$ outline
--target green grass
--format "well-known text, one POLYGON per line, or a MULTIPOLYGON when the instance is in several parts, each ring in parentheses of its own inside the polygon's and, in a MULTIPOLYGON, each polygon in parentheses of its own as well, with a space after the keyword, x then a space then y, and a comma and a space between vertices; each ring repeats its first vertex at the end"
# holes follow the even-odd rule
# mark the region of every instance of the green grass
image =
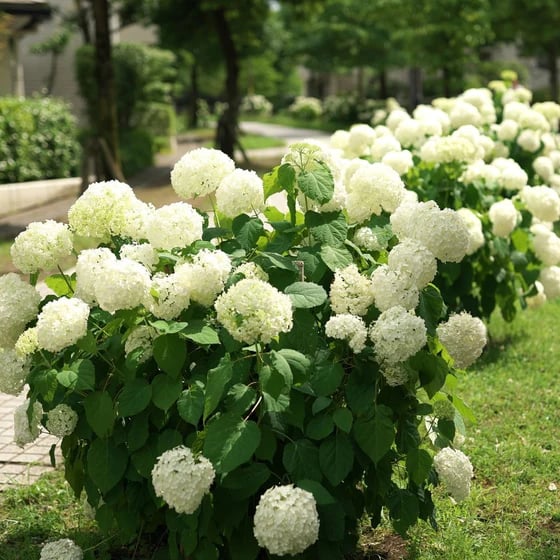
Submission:
MULTIPOLYGON (((365 531, 363 553, 354 556, 355 560, 506 560, 560 560, 560 416, 558 380, 560 357, 560 339, 557 334, 560 311, 560 302, 551 302, 541 308, 522 312, 511 325, 494 316, 490 326, 491 341, 484 355, 459 381, 458 394, 471 405, 478 422, 468 428, 468 436, 463 449, 474 465, 475 474, 470 498, 456 505, 438 488, 435 493, 439 530, 435 531, 423 523, 411 530, 408 542, 404 542, 385 528, 372 532, 365 531)), ((0 560, 37 560, 42 541, 68 536, 87 549, 102 540, 72 497, 60 474, 50 474, 29 487, 8 491, 0 495, 0 560)), ((112 550, 113 559, 129 557, 118 553, 112 550)), ((106 556, 96 554, 97 558, 110 559, 106 556)), ((106 551, 107 544, 97 548, 106 551)), ((138 555, 136 560, 146 560, 138 555)))
MULTIPOLYGON (((244 150, 263 149, 263 148, 280 147, 285 146, 285 142, 283 140, 273 137, 264 136, 252 134, 241 134, 239 140, 244 150)), ((208 140, 202 145, 205 147, 214 147, 213 139, 212 140, 208 140)))

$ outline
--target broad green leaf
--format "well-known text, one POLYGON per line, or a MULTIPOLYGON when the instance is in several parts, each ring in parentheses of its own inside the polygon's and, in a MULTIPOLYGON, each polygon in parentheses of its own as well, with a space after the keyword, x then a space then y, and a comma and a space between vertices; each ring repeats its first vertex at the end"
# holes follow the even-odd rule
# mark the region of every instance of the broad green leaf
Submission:
POLYGON ((425 351, 420 351, 408 360, 409 365, 414 369, 418 371, 421 385, 426 391, 431 399, 443 386, 449 371, 449 367, 446 361, 441 356, 432 354, 425 351))
POLYGON ((121 446, 115 446, 111 440, 105 439, 96 439, 90 444, 87 455, 87 471, 93 482, 99 489, 102 493, 106 493, 116 485, 122 478, 126 470, 128 462, 128 454, 125 448, 121 446))
POLYGON ((308 211, 305 215, 305 225, 309 228, 312 235, 315 240, 322 245, 328 245, 333 247, 337 247, 343 245, 347 238, 348 230, 348 226, 345 218, 342 212, 316 213, 318 212, 308 211))
POLYGON ((236 499, 243 499, 253 495, 269 478, 271 474, 270 469, 265 465, 261 463, 252 463, 248 465, 240 467, 234 471, 227 474, 222 480, 221 485, 234 493, 236 499))
POLYGON ((295 178, 295 172, 289 164, 282 164, 284 165, 277 166, 271 171, 263 175, 264 196, 265 200, 274 194, 285 190, 289 192, 293 189, 295 178))
POLYGON ((187 390, 183 391, 177 402, 177 410, 182 419, 196 427, 203 413, 204 405, 204 391, 202 386, 198 384, 192 384, 187 390))
POLYGON ((310 171, 304 171, 299 174, 297 178, 297 185, 302 192, 310 199, 316 201, 320 204, 324 204, 332 199, 334 192, 334 182, 331 171, 324 165, 322 165, 310 171))
POLYGON ((298 251, 296 259, 304 262, 305 277, 313 282, 320 282, 327 270, 326 265, 320 257, 318 248, 314 247, 313 248, 305 247, 298 251))
POLYGON ((324 263, 331 271, 335 271, 341 268, 343 268, 353 263, 353 258, 351 253, 344 247, 332 247, 328 245, 324 245, 321 247, 320 254, 321 258, 324 263))
POLYGON ((432 456, 425 449, 415 448, 417 449, 412 449, 407 453, 406 462, 406 468, 412 481, 419 486, 422 485, 427 478, 430 472, 433 463, 432 456))
POLYGON ((232 386, 229 390, 224 400, 224 405, 227 412, 239 414, 239 415, 243 414, 253 405, 256 400, 256 391, 251 387, 241 383, 239 383, 232 386))
POLYGON ((219 336, 216 330, 206 324, 201 320, 192 320, 194 321, 189 321, 188 326, 183 329, 180 335, 200 345, 207 345, 220 344, 219 336))
POLYGON ((282 353, 272 350, 269 356, 269 361, 271 368, 281 376, 284 382, 284 386, 289 390, 291 388, 293 381, 293 376, 290 365, 288 361, 282 353))
POLYGON ((87 420, 89 424, 98 437, 104 438, 110 434, 114 426, 115 413, 111 397, 107 391, 90 393, 83 402, 87 420))
POLYGON ((94 365, 90 360, 80 359, 70 364, 69 369, 62 371, 57 374, 57 379, 60 384, 68 388, 76 391, 93 390, 95 387, 95 369, 94 365))
POLYGON ((336 499, 332 496, 324 486, 318 482, 314 480, 308 479, 302 479, 297 482, 297 486, 313 494, 315 500, 318 505, 325 505, 332 504, 336 503, 336 499))
POLYGON ((296 308, 314 308, 324 303, 327 298, 327 294, 322 286, 309 282, 295 282, 284 288, 284 293, 289 296, 293 306, 296 308))
POLYGON ((272 413, 278 413, 286 411, 290 405, 290 399, 289 395, 284 394, 280 394, 276 396, 273 396, 263 390, 262 394, 263 398, 264 408, 267 412, 272 413))
POLYGON ((149 412, 144 412, 146 413, 134 416, 127 425, 127 444, 130 454, 144 446, 149 436, 149 412))
POLYGON ((228 473, 249 460, 260 444, 260 428, 252 421, 244 421, 242 417, 234 414, 224 414, 208 425, 204 442, 203 453, 213 464, 217 473, 228 473))
POLYGON ((285 468, 291 476, 292 480, 297 481, 304 479, 321 480, 322 476, 319 464, 319 450, 312 442, 306 439, 301 439, 285 444, 282 461, 285 468))
POLYGON ((446 308, 439 290, 436 286, 430 284, 421 291, 417 310, 417 315, 423 318, 429 334, 435 336, 437 326, 440 320, 446 312, 446 308))
POLYGON ((233 374, 233 368, 229 356, 225 356, 215 368, 211 369, 208 373, 205 391, 205 398, 203 420, 205 421, 209 416, 217 407, 221 401, 232 378, 233 374))
POLYGON ((333 420, 337 427, 348 434, 351 430, 353 422, 353 416, 351 411, 347 408, 339 408, 334 411, 333 416, 333 420))
POLYGON ((327 437, 334 429, 334 423, 331 416, 328 414, 319 414, 311 418, 306 428, 306 436, 314 440, 321 440, 327 437))
POLYGON ((298 269, 292 259, 283 256, 275 253, 263 252, 255 257, 255 262, 266 271, 276 268, 277 269, 298 273, 298 269))
POLYGON ((332 399, 327 397, 319 397, 314 400, 312 407, 312 414, 315 415, 322 411, 323 410, 329 407, 332 402, 332 399))
POLYGON ((166 411, 177 401, 181 394, 182 388, 182 382, 178 379, 174 379, 168 375, 164 374, 158 374, 152 381, 152 400, 155 406, 160 409, 166 411))
POLYGON ((418 499, 411 491, 404 489, 397 489, 388 496, 388 503, 390 515, 394 527, 398 533, 404 536, 409 528, 416 523, 419 513, 419 506, 418 499))
POLYGON ((60 297, 67 296, 71 297, 74 292, 76 284, 76 279, 74 274, 70 276, 59 274, 53 274, 45 279, 45 283, 56 295, 60 297))
POLYGON ((173 377, 178 377, 185 362, 187 354, 186 343, 176 334, 169 334, 157 337, 153 343, 153 352, 156 362, 161 370, 173 377))
POLYGON ((150 403, 152 396, 152 388, 148 382, 142 378, 137 378, 125 384, 117 399, 117 408, 118 414, 122 417, 133 416, 143 411, 150 403))
POLYGON ((375 409, 375 414, 369 418, 359 418, 354 424, 352 432, 356 441, 362 450, 376 463, 388 452, 394 440, 395 430, 392 418, 392 413, 391 409, 383 405, 378 405, 375 409))
POLYGON ((310 381, 311 386, 317 396, 328 396, 338 389, 343 378, 344 374, 344 369, 340 363, 332 362, 328 361, 314 365, 310 381))
POLYGON ((174 334, 182 331, 186 328, 189 323, 185 322, 181 322, 161 320, 157 320, 150 322, 150 325, 157 330, 160 334, 174 334))
POLYGON ((257 218, 252 218, 244 214, 243 214, 234 218, 232 225, 233 232, 236 238, 243 249, 249 250, 256 247, 258 239, 264 232, 264 227, 262 221, 257 218))
POLYGON ((336 486, 342 482, 352 469, 354 458, 354 452, 348 436, 340 431, 321 443, 319 450, 319 460, 321 469, 326 477, 333 486, 336 486))
POLYGON ((88 331, 86 335, 81 338, 76 342, 76 346, 80 349, 89 354, 95 354, 97 351, 97 342, 92 332, 88 331))
POLYGON ((284 190, 291 192, 293 189, 295 182, 295 171, 290 164, 286 163, 279 166, 278 169, 278 180, 284 190))
POLYGON ((307 380, 311 366, 311 361, 306 355, 291 348, 282 348, 276 352, 287 361, 293 374, 293 382, 296 384, 303 383, 307 380))

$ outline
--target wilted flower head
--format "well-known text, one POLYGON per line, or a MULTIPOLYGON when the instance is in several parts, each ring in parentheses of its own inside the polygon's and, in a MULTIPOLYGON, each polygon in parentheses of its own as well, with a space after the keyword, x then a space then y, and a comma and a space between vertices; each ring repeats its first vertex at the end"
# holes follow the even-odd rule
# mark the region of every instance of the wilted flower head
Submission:
POLYGON ((36 400, 33 405, 30 418, 28 414, 30 403, 29 398, 14 410, 14 441, 19 447, 23 447, 28 444, 36 440, 40 432, 40 423, 43 413, 43 409, 41 403, 36 400))
POLYGON ((47 413, 46 427, 50 434, 60 437, 64 437, 73 433, 78 421, 78 415, 71 407, 65 404, 59 404, 47 413))
POLYGON ((44 545, 41 551, 40 558, 39 560, 83 560, 83 554, 82 549, 71 540, 69 539, 61 539, 59 540, 50 542, 44 545))
POLYGON ((449 447, 445 447, 438 452, 434 458, 434 467, 442 483, 446 489, 457 502, 462 501, 467 498, 470 492, 471 479, 473 476, 473 467, 468 457, 462 452, 449 447))
POLYGON ((21 357, 15 350, 6 348, 0 348, 0 392, 12 395, 19 395, 23 390, 27 374, 30 369, 30 365, 29 360, 25 357, 21 357))
POLYGON ((270 487, 261 497, 255 511, 254 522, 254 535, 259 545, 273 554, 280 556, 300 554, 317 540, 319 532, 319 518, 314 497, 310 492, 290 485, 270 487))

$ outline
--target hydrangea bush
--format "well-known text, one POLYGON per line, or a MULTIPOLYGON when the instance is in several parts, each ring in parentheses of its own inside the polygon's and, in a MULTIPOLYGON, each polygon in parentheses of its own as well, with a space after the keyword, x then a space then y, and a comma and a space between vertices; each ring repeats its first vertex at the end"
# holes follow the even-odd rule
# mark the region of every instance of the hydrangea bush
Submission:
MULTIPOLYGON (((487 340, 484 324, 467 313, 449 314, 435 282, 438 263, 458 263, 468 254, 469 230, 456 211, 417 201, 393 168, 385 163, 349 162, 317 144, 292 144, 283 161, 262 179, 237 167, 224 153, 203 148, 189 152, 174 167, 171 184, 184 201, 156 209, 138 200, 129 186, 116 181, 92 184, 69 210, 68 225, 33 224, 13 243, 14 260, 30 278, 29 283, 13 273, 0 277, 1 390, 18 395, 27 383, 27 399, 15 415, 16 441, 25 446, 44 429, 60 437, 66 478, 78 497, 84 493, 102 531, 117 532, 124 542, 150 536, 163 558, 252 560, 273 555, 325 560, 341 558, 357 546, 359 525, 366 516, 374 527, 387 517, 402 535, 420 518, 436 524, 432 490, 441 481, 457 501, 467 497, 473 468, 459 449, 470 410, 455 392, 460 372, 478 358, 487 340), (197 211, 187 200, 205 195, 215 208, 211 215, 197 211), (55 270, 79 242, 75 272, 55 270), (50 271, 42 297, 34 286, 43 267, 50 271)), ((46 558, 68 543, 54 543, 42 554, 46 558)))
MULTIPOLYGON (((376 116, 373 125, 355 124, 348 130, 339 130, 331 137, 331 143, 342 156, 350 160, 350 169, 357 169, 352 182, 364 179, 373 172, 373 166, 382 163, 394 169, 422 202, 456 210, 469 230, 467 257, 460 259, 439 260, 436 283, 449 307, 456 312, 464 310, 486 319, 498 308, 506 320, 512 320, 520 306, 542 303, 545 299, 558 297, 560 284, 560 239, 556 233, 560 212, 560 139, 558 132, 560 105, 552 102, 531 103, 531 92, 522 86, 513 86, 512 82, 494 81, 489 88, 470 89, 455 98, 437 98, 429 105, 420 105, 410 114, 399 106, 376 116)), ((411 215, 412 219, 423 219, 423 211, 411 215)), ((361 208, 361 194, 356 194, 356 205, 361 208)))

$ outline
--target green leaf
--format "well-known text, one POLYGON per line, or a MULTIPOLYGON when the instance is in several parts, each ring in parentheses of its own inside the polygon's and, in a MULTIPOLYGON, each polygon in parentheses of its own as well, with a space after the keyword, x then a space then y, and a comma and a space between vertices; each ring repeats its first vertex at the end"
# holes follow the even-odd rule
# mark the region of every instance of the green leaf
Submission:
POLYGON ((332 402, 332 399, 327 397, 319 397, 314 400, 314 401, 312 405, 312 414, 315 415, 322 411, 323 410, 329 407, 332 402))
POLYGON ((426 391, 431 399, 443 386, 449 371, 449 367, 446 361, 441 356, 432 354, 422 350, 409 359, 408 363, 414 369, 418 371, 421 385, 426 391))
POLYGON ((289 395, 284 394, 280 394, 276 396, 273 396, 268 393, 264 391, 262 393, 264 405, 265 412, 274 413, 278 413, 286 411, 290 405, 290 399, 289 395))
POLYGON ((256 391, 251 387, 241 383, 239 383, 232 386, 227 393, 224 403, 225 408, 227 412, 234 413, 241 415, 245 413, 254 403, 256 400, 256 391))
POLYGON ((327 414, 319 414, 311 418, 306 428, 306 436, 315 440, 321 440, 327 437, 334 429, 334 423, 331 416, 327 414))
POLYGON ((323 485, 318 482, 314 480, 306 479, 297 481, 297 485, 298 487, 309 492, 313 494, 315 500, 318 505, 327 505, 336 503, 336 499, 329 493, 323 485))
POLYGON ((146 413, 134 416, 127 425, 127 445, 130 453, 139 450, 147 442, 149 435, 149 415, 146 411, 146 413))
POLYGON ((284 288, 284 293, 289 296, 293 306, 296 308, 308 308, 308 309, 319 306, 325 302, 327 298, 327 294, 322 286, 309 282, 295 282, 284 288))
POLYGON ((262 221, 257 218, 251 218, 245 214, 241 214, 234 219, 232 225, 232 230, 236 238, 243 249, 248 250, 253 249, 257 244, 258 239, 264 232, 264 227, 262 221))
POLYGON ((428 333, 432 336, 435 336, 437 326, 440 320, 444 315, 446 311, 446 307, 443 301, 440 291, 436 286, 429 284, 420 293, 419 303, 416 311, 418 316, 423 318, 427 328, 428 333))
POLYGON ((326 361, 315 365, 311 376, 310 383, 314 391, 317 396, 328 396, 338 389, 343 378, 344 374, 344 369, 340 363, 326 361))
POLYGON ((344 433, 338 432, 321 443, 319 450, 319 458, 320 466, 325 476, 334 487, 342 482, 352 469, 354 458, 354 452, 349 439, 344 433))
POLYGON ((277 166, 271 171, 263 175, 264 196, 265 200, 274 194, 285 190, 289 192, 293 190, 293 186, 295 181, 295 170, 288 164, 282 164, 284 165, 277 166))
POLYGON ((87 471, 94 484, 97 486, 102 493, 106 493, 116 485, 122 478, 126 470, 128 462, 128 454, 125 448, 121 446, 115 446, 111 440, 103 439, 96 439, 90 444, 87 456, 87 471))
POLYGON ((266 271, 276 268, 277 269, 298 273, 300 271, 291 259, 275 253, 263 252, 255 257, 255 262, 266 271))
POLYGON ((349 250, 344 247, 332 247, 328 245, 322 245, 320 252, 320 256, 325 265, 332 271, 335 271, 341 268, 343 268, 353 263, 353 257, 349 250))
POLYGON ((233 367, 229 355, 225 355, 221 360, 217 367, 211 369, 208 373, 205 391, 205 398, 203 420, 205 421, 209 416, 217 407, 226 391, 227 387, 233 376, 233 367))
POLYGON ((402 489, 398 489, 389 495, 388 502, 390 516, 392 520, 394 528, 400 535, 404 536, 409 528, 416 523, 419 513, 419 506, 418 499, 413 493, 408 490, 402 489))
POLYGON ((325 165, 321 164, 321 166, 310 171, 302 171, 297 178, 297 184, 300 190, 310 199, 316 201, 320 204, 324 204, 332 199, 334 192, 334 182, 331 171, 325 165))
POLYGON ((373 416, 369 418, 359 418, 354 424, 352 432, 356 441, 361 449, 376 463, 388 452, 394 440, 395 430, 392 418, 392 409, 383 405, 378 405, 373 416))
POLYGON ((88 331, 86 335, 81 338, 76 342, 76 346, 80 349, 89 354, 95 354, 97 350, 97 342, 92 332, 88 331))
POLYGON ((60 274, 53 274, 45 279, 45 283, 56 295, 60 297, 67 296, 71 297, 74 292, 76 284, 76 280, 75 275, 69 276, 64 275, 60 274))
POLYGON ((300 439, 289 443, 285 446, 282 459, 284 466, 294 481, 304 479, 321 480, 322 476, 321 470, 319 464, 319 450, 312 442, 306 439, 300 439))
POLYGON ((406 458, 406 468, 412 481, 420 487, 428 477, 432 466, 432 457, 426 450, 417 448, 409 451, 406 458))
POLYGON ((167 373, 173 377, 178 377, 185 362, 187 354, 186 344, 177 334, 161 335, 155 339, 153 343, 153 351, 154 357, 158 366, 163 372, 167 373))
POLYGON ((209 345, 220 344, 220 340, 217 331, 205 323, 201 320, 194 320, 189 322, 188 326, 181 331, 181 335, 194 342, 201 345, 209 345))
POLYGON ((276 352, 287 361, 293 374, 293 380, 294 384, 303 383, 307 380, 311 365, 310 359, 302 353, 290 348, 282 348, 276 352))
POLYGON ((150 325, 157 330, 160 334, 174 334, 182 331, 186 328, 189 323, 185 322, 181 322, 161 320, 150 321, 150 325))
POLYGON ((107 391, 90 393, 83 402, 87 420, 89 424, 98 437, 104 438, 110 434, 113 428, 115 414, 111 397, 107 391))
POLYGON ((353 421, 353 416, 351 411, 347 408, 339 408, 334 411, 333 416, 333 420, 337 427, 343 431, 343 432, 350 433, 352 427, 353 421))
POLYGON ((76 391, 93 390, 95 387, 95 368, 93 363, 89 360, 80 359, 70 364, 69 369, 61 371, 57 375, 57 379, 60 384, 68 388, 76 391))
POLYGON ((260 487, 269 479, 271 472, 267 466, 261 463, 254 463, 239 468, 234 471, 227 474, 223 479, 221 485, 234 493, 236 499, 240 500, 246 498, 255 494, 260 487))
POLYGON ((260 444, 260 430, 256 423, 249 421, 245 421, 239 416, 235 414, 224 414, 208 425, 204 442, 203 453, 213 464, 217 473, 227 473, 232 471, 242 464, 248 461, 260 444))
POLYGON ((203 413, 204 405, 204 392, 203 387, 197 383, 192 385, 186 390, 181 393, 181 395, 177 401, 177 410, 182 419, 196 427, 203 413))
POLYGON ((166 411, 177 401, 181 394, 182 388, 182 384, 181 380, 175 379, 165 374, 158 374, 152 381, 152 400, 155 406, 160 409, 166 411))
POLYGON ((117 408, 118 414, 122 417, 133 416, 143 411, 149 404, 152 398, 152 388, 148 382, 142 378, 137 378, 125 384, 117 399, 117 408))
POLYGON ((338 247, 344 244, 347 238, 348 230, 348 226, 344 215, 340 212, 317 213, 309 210, 305 215, 305 225, 309 228, 312 235, 315 240, 322 245, 328 245, 334 247, 338 247))
POLYGON ((287 360, 282 353, 272 350, 269 356, 270 364, 271 368, 281 376, 284 382, 284 386, 288 389, 290 389, 293 382, 293 377, 289 362, 287 360))

